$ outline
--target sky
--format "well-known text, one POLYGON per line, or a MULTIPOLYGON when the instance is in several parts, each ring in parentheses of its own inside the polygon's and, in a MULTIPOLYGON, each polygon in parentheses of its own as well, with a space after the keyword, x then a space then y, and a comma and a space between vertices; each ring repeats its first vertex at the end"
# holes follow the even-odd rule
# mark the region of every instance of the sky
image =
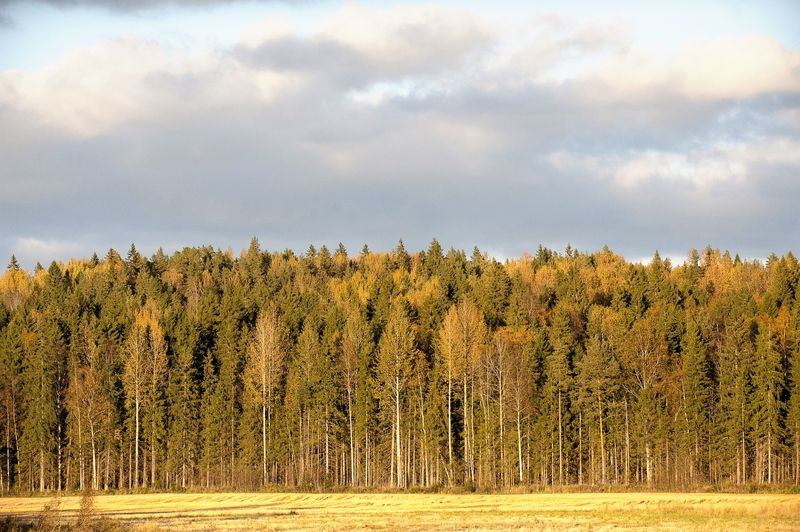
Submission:
POLYGON ((127 249, 133 241, 146 254, 205 244, 238 252, 256 235, 264 249, 305 251, 309 244, 333 248, 341 241, 353 255, 367 243, 372 250, 390 250, 401 237, 409 250, 425 249, 434 237, 445 246, 470 251, 474 245, 501 259, 535 251, 538 245, 594 251, 606 245, 630 260, 647 260, 656 251, 681 262, 690 249, 710 245, 753 259, 800 250, 800 1, 558 2, 415 2, 175 0, 0 0, 0 259, 7 263, 13 253, 24 266, 127 249))

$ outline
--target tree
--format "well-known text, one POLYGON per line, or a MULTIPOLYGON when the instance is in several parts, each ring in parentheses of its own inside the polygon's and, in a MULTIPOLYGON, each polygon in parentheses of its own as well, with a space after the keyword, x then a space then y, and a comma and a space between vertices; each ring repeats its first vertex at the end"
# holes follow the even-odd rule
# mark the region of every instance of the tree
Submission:
POLYGON ((781 367, 780 355, 775 347, 769 322, 761 322, 756 339, 755 360, 753 379, 753 411, 752 424, 756 447, 756 477, 759 482, 773 483, 775 479, 775 463, 783 435, 782 417, 785 406, 783 400, 784 379, 781 367))
POLYGON ((391 484, 402 488, 406 486, 406 480, 403 462, 401 427, 402 407, 407 384, 411 373, 411 366, 414 355, 414 334, 403 303, 397 303, 393 307, 387 324, 379 343, 378 375, 382 385, 384 399, 390 406, 394 456, 391 478, 391 484))
MULTIPOLYGON (((496 331, 493 337, 493 349, 487 350, 490 370, 497 382, 498 404, 498 419, 500 451, 500 463, 504 465, 511 460, 505 455, 506 423, 505 406, 508 402, 513 409, 513 423, 515 431, 515 441, 517 480, 521 484, 524 480, 523 435, 523 418, 531 414, 531 409, 536 376, 532 356, 533 337, 529 331, 519 328, 504 328, 496 331)), ((509 485, 512 481, 509 474, 505 483, 509 485)), ((504 469, 501 474, 506 477, 506 473, 504 469)))
POLYGON ((794 481, 795 485, 800 485, 800 305, 795 297, 794 336, 794 343, 790 358, 790 392, 786 424, 787 430, 791 431, 791 438, 794 449, 794 481))
POLYGON ((451 483, 454 475, 453 468, 453 383, 456 377, 461 377, 463 385, 461 400, 463 412, 463 433, 465 473, 474 483, 474 422, 470 424, 472 416, 470 408, 470 396, 468 392, 468 383, 475 365, 482 353, 486 340, 487 331, 482 315, 475 305, 468 299, 464 299, 459 303, 451 306, 440 328, 437 349, 439 356, 439 362, 443 367, 447 382, 448 463, 449 467, 449 476, 451 483))
POLYGON ((447 404, 447 438, 448 460, 448 481, 452 484, 454 480, 453 429, 453 381, 463 370, 464 357, 459 349, 459 334, 460 330, 458 312, 454 304, 448 312, 442 324, 439 334, 437 349, 439 364, 445 369, 441 372, 445 375, 447 384, 446 400, 447 404))
POLYGON ((747 448, 749 429, 749 417, 751 390, 752 348, 749 336, 750 332, 750 323, 742 317, 730 319, 725 325, 718 365, 719 384, 718 424, 720 448, 724 457, 724 464, 731 478, 738 484, 743 484, 747 480, 748 460, 747 448))
POLYGON ((62 332, 54 316, 49 314, 38 314, 35 325, 35 342, 25 354, 22 369, 23 396, 25 403, 25 414, 21 422, 19 441, 19 456, 20 464, 27 472, 31 490, 35 488, 42 492, 57 485, 52 480, 48 482, 48 476, 52 479, 55 470, 53 460, 58 444, 56 428, 58 417, 56 401, 56 362, 59 357, 56 351, 63 350, 64 346, 62 332))
POLYGON ((74 260, 29 274, 13 260, 0 278, 0 493, 90 488, 126 489, 251 488, 271 483, 319 490, 350 486, 430 487, 443 482, 467 489, 546 485, 643 483, 678 488, 705 483, 800 483, 800 266, 791 254, 761 262, 742 260, 709 247, 676 266, 656 255, 649 265, 629 263, 606 248, 598 253, 538 251, 536 256, 496 262, 476 248, 470 257, 452 247, 445 255, 437 241, 417 255, 401 244, 387 253, 365 251, 352 261, 341 245, 332 257, 324 245, 305 254, 262 251, 256 240, 240 256, 206 247, 187 248, 169 255, 159 249, 149 261, 132 246, 124 261, 113 249, 102 259, 74 260))
POLYGON ((635 322, 628 332, 623 353, 624 357, 624 367, 627 371, 629 379, 626 385, 626 391, 633 396, 635 403, 635 432, 644 453, 644 472, 647 483, 652 483, 654 479, 653 464, 653 456, 654 436, 658 419, 660 404, 659 389, 666 369, 667 359, 667 348, 666 343, 657 325, 658 314, 657 310, 652 310, 635 322))
MULTIPOLYGON (((155 483, 156 473, 156 460, 158 443, 163 434, 163 410, 162 385, 166 368, 166 346, 152 303, 140 309, 137 313, 126 340, 126 358, 122 380, 125 391, 127 407, 133 410, 133 438, 134 454, 133 487, 138 487, 140 479, 140 449, 142 429, 144 425, 145 438, 149 439, 151 458, 151 483, 155 483)), ((147 478, 143 476, 142 479, 146 484, 147 478)))
MULTIPOLYGON (((620 377, 620 369, 615 348, 615 320, 610 310, 596 309, 592 314, 589 327, 590 333, 585 356, 581 361, 578 374, 579 400, 583 411, 587 412, 587 422, 597 422, 596 435, 597 454, 600 458, 600 481, 603 485, 609 481, 607 462, 606 436, 607 428, 607 408, 618 396, 620 377)), ((592 464, 594 470, 594 458, 592 464)))
POLYGON ((167 345, 155 309, 151 308, 148 313, 148 332, 149 348, 146 352, 147 383, 148 387, 145 406, 145 437, 149 438, 150 466, 150 484, 155 486, 157 477, 157 456, 161 453, 162 444, 166 434, 166 409, 164 389, 167 369, 167 345))
POLYGON ((245 385, 249 397, 261 412, 262 452, 262 486, 268 483, 267 466, 268 434, 271 435, 271 427, 274 402, 274 396, 284 369, 284 363, 286 356, 286 333, 277 310, 274 306, 259 313, 253 333, 247 356, 245 368, 245 385))
POLYGON ((558 436, 558 476, 560 485, 565 482, 564 459, 566 441, 565 421, 564 417, 569 410, 569 406, 564 404, 569 400, 568 393, 571 389, 574 376, 573 365, 573 359, 575 352, 575 343, 568 312, 563 308, 556 311, 550 331, 550 343, 552 350, 547 359, 545 369, 550 406, 550 410, 555 412, 553 419, 556 423, 556 429, 558 436))
POLYGON ((344 330, 341 345, 341 356, 339 360, 340 368, 347 396, 347 410, 349 441, 350 465, 350 483, 356 485, 358 479, 356 450, 357 446, 354 436, 354 407, 353 403, 357 393, 357 388, 363 383, 359 383, 359 371, 363 360, 367 359, 373 347, 367 324, 359 310, 352 310, 348 316, 344 330))
POLYGON ((195 331, 188 330, 182 333, 182 341, 176 344, 177 350, 175 362, 169 376, 169 435, 167 444, 171 475, 179 477, 181 489, 193 484, 198 452, 199 418, 199 399, 195 371, 195 352, 197 341, 195 331))
POLYGON ((705 450, 709 433, 709 403, 711 382, 709 376, 709 369, 706 346, 700 333, 700 329, 694 317, 690 315, 687 319, 686 331, 683 337, 683 349, 682 353, 683 375, 682 391, 683 399, 684 417, 686 424, 686 430, 690 434, 689 443, 691 447, 689 475, 690 481, 695 482, 695 476, 703 464, 706 455, 705 450))
POLYGON ((109 431, 111 423, 112 405, 104 389, 98 345, 91 336, 89 323, 84 322, 81 327, 80 348, 82 352, 71 368, 73 373, 68 392, 68 408, 77 432, 79 461, 80 465, 79 489, 86 489, 85 480, 83 450, 83 431, 87 430, 91 455, 91 489, 95 490, 99 489, 99 447, 101 437, 109 431))
POLYGON ((18 430, 18 419, 21 400, 21 385, 25 388, 25 383, 21 380, 24 355, 24 348, 23 339, 26 334, 24 325, 17 320, 12 320, 0 334, 0 392, 2 393, 4 430, 4 456, 6 491, 10 491, 17 472, 13 464, 17 464, 19 443, 18 430))
POLYGON ((212 467, 219 466, 218 472, 215 476, 214 484, 224 479, 224 468, 223 464, 225 457, 224 446, 226 429, 225 416, 226 418, 225 404, 218 376, 215 369, 212 351, 207 351, 204 361, 203 368, 202 390, 200 418, 202 427, 201 434, 201 469, 203 470, 204 484, 207 489, 212 486, 211 473, 212 467))

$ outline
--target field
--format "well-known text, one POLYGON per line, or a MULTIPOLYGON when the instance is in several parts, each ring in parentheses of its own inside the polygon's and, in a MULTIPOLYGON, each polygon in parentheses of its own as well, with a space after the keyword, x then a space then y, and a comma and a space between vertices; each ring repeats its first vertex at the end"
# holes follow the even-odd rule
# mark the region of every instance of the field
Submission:
MULTIPOLYGON (((214 494, 156 494, 95 496, 91 512, 84 509, 83 516, 122 529, 171 530, 264 529, 272 530, 323 529, 537 529, 585 528, 604 529, 615 528, 800 530, 800 495, 756 494, 614 493, 574 494, 323 494, 289 493, 220 493, 214 494)), ((81 516, 81 497, 0 499, 0 513, 8 523, 35 523, 44 519, 50 523, 75 523, 81 516)))

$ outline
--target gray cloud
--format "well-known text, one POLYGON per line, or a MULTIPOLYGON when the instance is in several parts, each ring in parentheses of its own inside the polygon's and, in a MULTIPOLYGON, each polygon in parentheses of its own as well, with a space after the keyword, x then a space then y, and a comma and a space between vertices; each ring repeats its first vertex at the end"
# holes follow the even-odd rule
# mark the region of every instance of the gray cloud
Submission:
MULTIPOLYGON (((17 250, 27 262, 137 243, 144 251, 204 243, 242 248, 254 233, 271 249, 343 242, 354 253, 366 242, 374 249, 389 249, 402 237, 411 248, 425 247, 433 236, 447 245, 469 248, 474 244, 508 256, 534 250, 539 243, 560 248, 568 242, 581 249, 597 249, 606 244, 632 258, 648 256, 656 249, 670 256, 710 243, 747 256, 765 256, 800 241, 800 226, 795 222, 800 193, 800 162, 788 152, 800 144, 800 95, 790 90, 775 90, 748 97, 697 98, 665 82, 649 90, 646 98, 628 97, 585 77, 559 82, 481 69, 481 60, 493 53, 494 41, 465 22, 463 30, 435 34, 430 26, 398 26, 386 41, 406 54, 388 59, 331 35, 275 37, 256 45, 219 52, 211 61, 177 71, 156 65, 144 70, 145 83, 113 84, 148 113, 103 100, 110 117, 88 135, 69 130, 73 119, 0 103, 0 129, 16 133, 0 139, 0 226, 0 259, 17 250), (265 98, 247 79, 280 79, 265 98)), ((81 99, 95 100, 81 93, 59 104, 81 110, 81 99)), ((60 75, 61 88, 78 83, 60 75)))
POLYGON ((292 35, 268 39, 255 46, 241 45, 234 47, 233 56, 247 65, 259 69, 310 75, 327 89, 334 87, 338 90, 362 87, 370 82, 387 81, 434 74, 438 75, 460 68, 472 52, 483 52, 492 39, 470 20, 463 19, 450 26, 432 23, 428 20, 412 20, 396 24, 384 35, 380 47, 376 49, 360 47, 330 35, 303 37, 292 35))

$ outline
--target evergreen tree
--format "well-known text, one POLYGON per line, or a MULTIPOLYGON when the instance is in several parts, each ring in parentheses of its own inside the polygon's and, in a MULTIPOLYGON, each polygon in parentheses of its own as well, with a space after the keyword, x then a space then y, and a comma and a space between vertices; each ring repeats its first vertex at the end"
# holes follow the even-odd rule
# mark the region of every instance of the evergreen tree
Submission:
POLYGON ((253 488, 267 484, 328 489, 345 486, 426 488, 443 483, 473 489, 542 485, 649 483, 655 487, 800 482, 800 406, 798 348, 800 340, 800 267, 791 253, 765 263, 737 260, 710 247, 676 266, 656 255, 648 266, 627 262, 607 249, 591 254, 569 248, 564 255, 540 248, 536 256, 496 262, 475 248, 471 256, 452 248, 445 255, 436 240, 424 253, 410 255, 402 244, 388 254, 365 251, 352 262, 341 245, 331 257, 324 246, 301 257, 290 251, 266 253, 255 240, 239 257, 208 247, 188 248, 169 255, 160 250, 148 261, 132 246, 124 261, 114 249, 105 258, 51 265, 30 275, 13 262, 0 276, 0 482, 3 491, 111 489, 253 488))
POLYGON ((193 485, 199 456, 198 444, 199 436, 199 399, 195 371, 195 352, 197 339, 195 331, 183 331, 181 341, 176 347, 175 361, 169 375, 168 403, 169 407, 169 432, 167 444, 167 450, 170 469, 170 477, 180 479, 175 481, 182 489, 193 485))
POLYGON ((59 325, 53 316, 41 314, 36 318, 35 326, 36 343, 24 354, 22 369, 22 394, 25 405, 25 414, 21 421, 18 449, 20 466, 27 475, 30 490, 37 489, 41 492, 58 487, 55 479, 57 474, 55 456, 58 451, 59 442, 56 428, 58 421, 58 415, 56 399, 56 362, 59 356, 56 351, 63 349, 64 340, 59 325))
POLYGON ((565 451, 569 444, 568 439, 567 426, 571 420, 569 418, 570 407, 569 402, 569 394, 574 376, 573 369, 573 357, 575 353, 575 344, 569 314, 563 308, 556 311, 550 331, 550 343, 552 350, 547 359, 545 369, 545 374, 547 382, 548 407, 551 414, 551 426, 557 435, 558 461, 558 481, 560 485, 565 482, 568 471, 565 470, 565 451))
POLYGON ((578 384, 579 388, 578 397, 582 412, 586 412, 586 422, 591 425, 596 423, 594 443, 599 460, 599 467, 595 468, 594 453, 591 461, 593 473, 599 468, 599 474, 592 473, 592 482, 598 477, 601 484, 609 482, 608 451, 606 443, 608 430, 608 409, 615 401, 620 388, 620 369, 614 344, 614 319, 608 310, 596 309, 590 322, 590 333, 585 356, 579 364, 578 384))
POLYGON ((762 322, 759 327, 756 343, 753 379, 752 427, 756 448, 756 480, 763 482, 772 483, 776 481, 776 460, 781 448, 783 433, 782 419, 785 406, 783 399, 784 377, 782 372, 780 356, 775 347, 770 324, 762 322))
POLYGON ((720 351, 717 371, 719 378, 718 388, 719 402, 716 423, 719 436, 718 446, 723 458, 723 465, 729 477, 738 484, 744 483, 748 476, 748 463, 749 417, 751 390, 752 350, 749 335, 749 323, 740 317, 731 320, 725 325, 724 334, 720 351))
POLYGON ((694 317, 690 315, 687 319, 686 331, 683 337, 682 361, 683 365, 683 383, 682 388, 684 415, 686 430, 689 436, 687 443, 689 445, 690 465, 689 471, 690 481, 694 482, 697 474, 708 474, 706 461, 707 454, 706 450, 709 433, 709 419, 710 381, 706 347, 700 333, 700 329, 694 317))

